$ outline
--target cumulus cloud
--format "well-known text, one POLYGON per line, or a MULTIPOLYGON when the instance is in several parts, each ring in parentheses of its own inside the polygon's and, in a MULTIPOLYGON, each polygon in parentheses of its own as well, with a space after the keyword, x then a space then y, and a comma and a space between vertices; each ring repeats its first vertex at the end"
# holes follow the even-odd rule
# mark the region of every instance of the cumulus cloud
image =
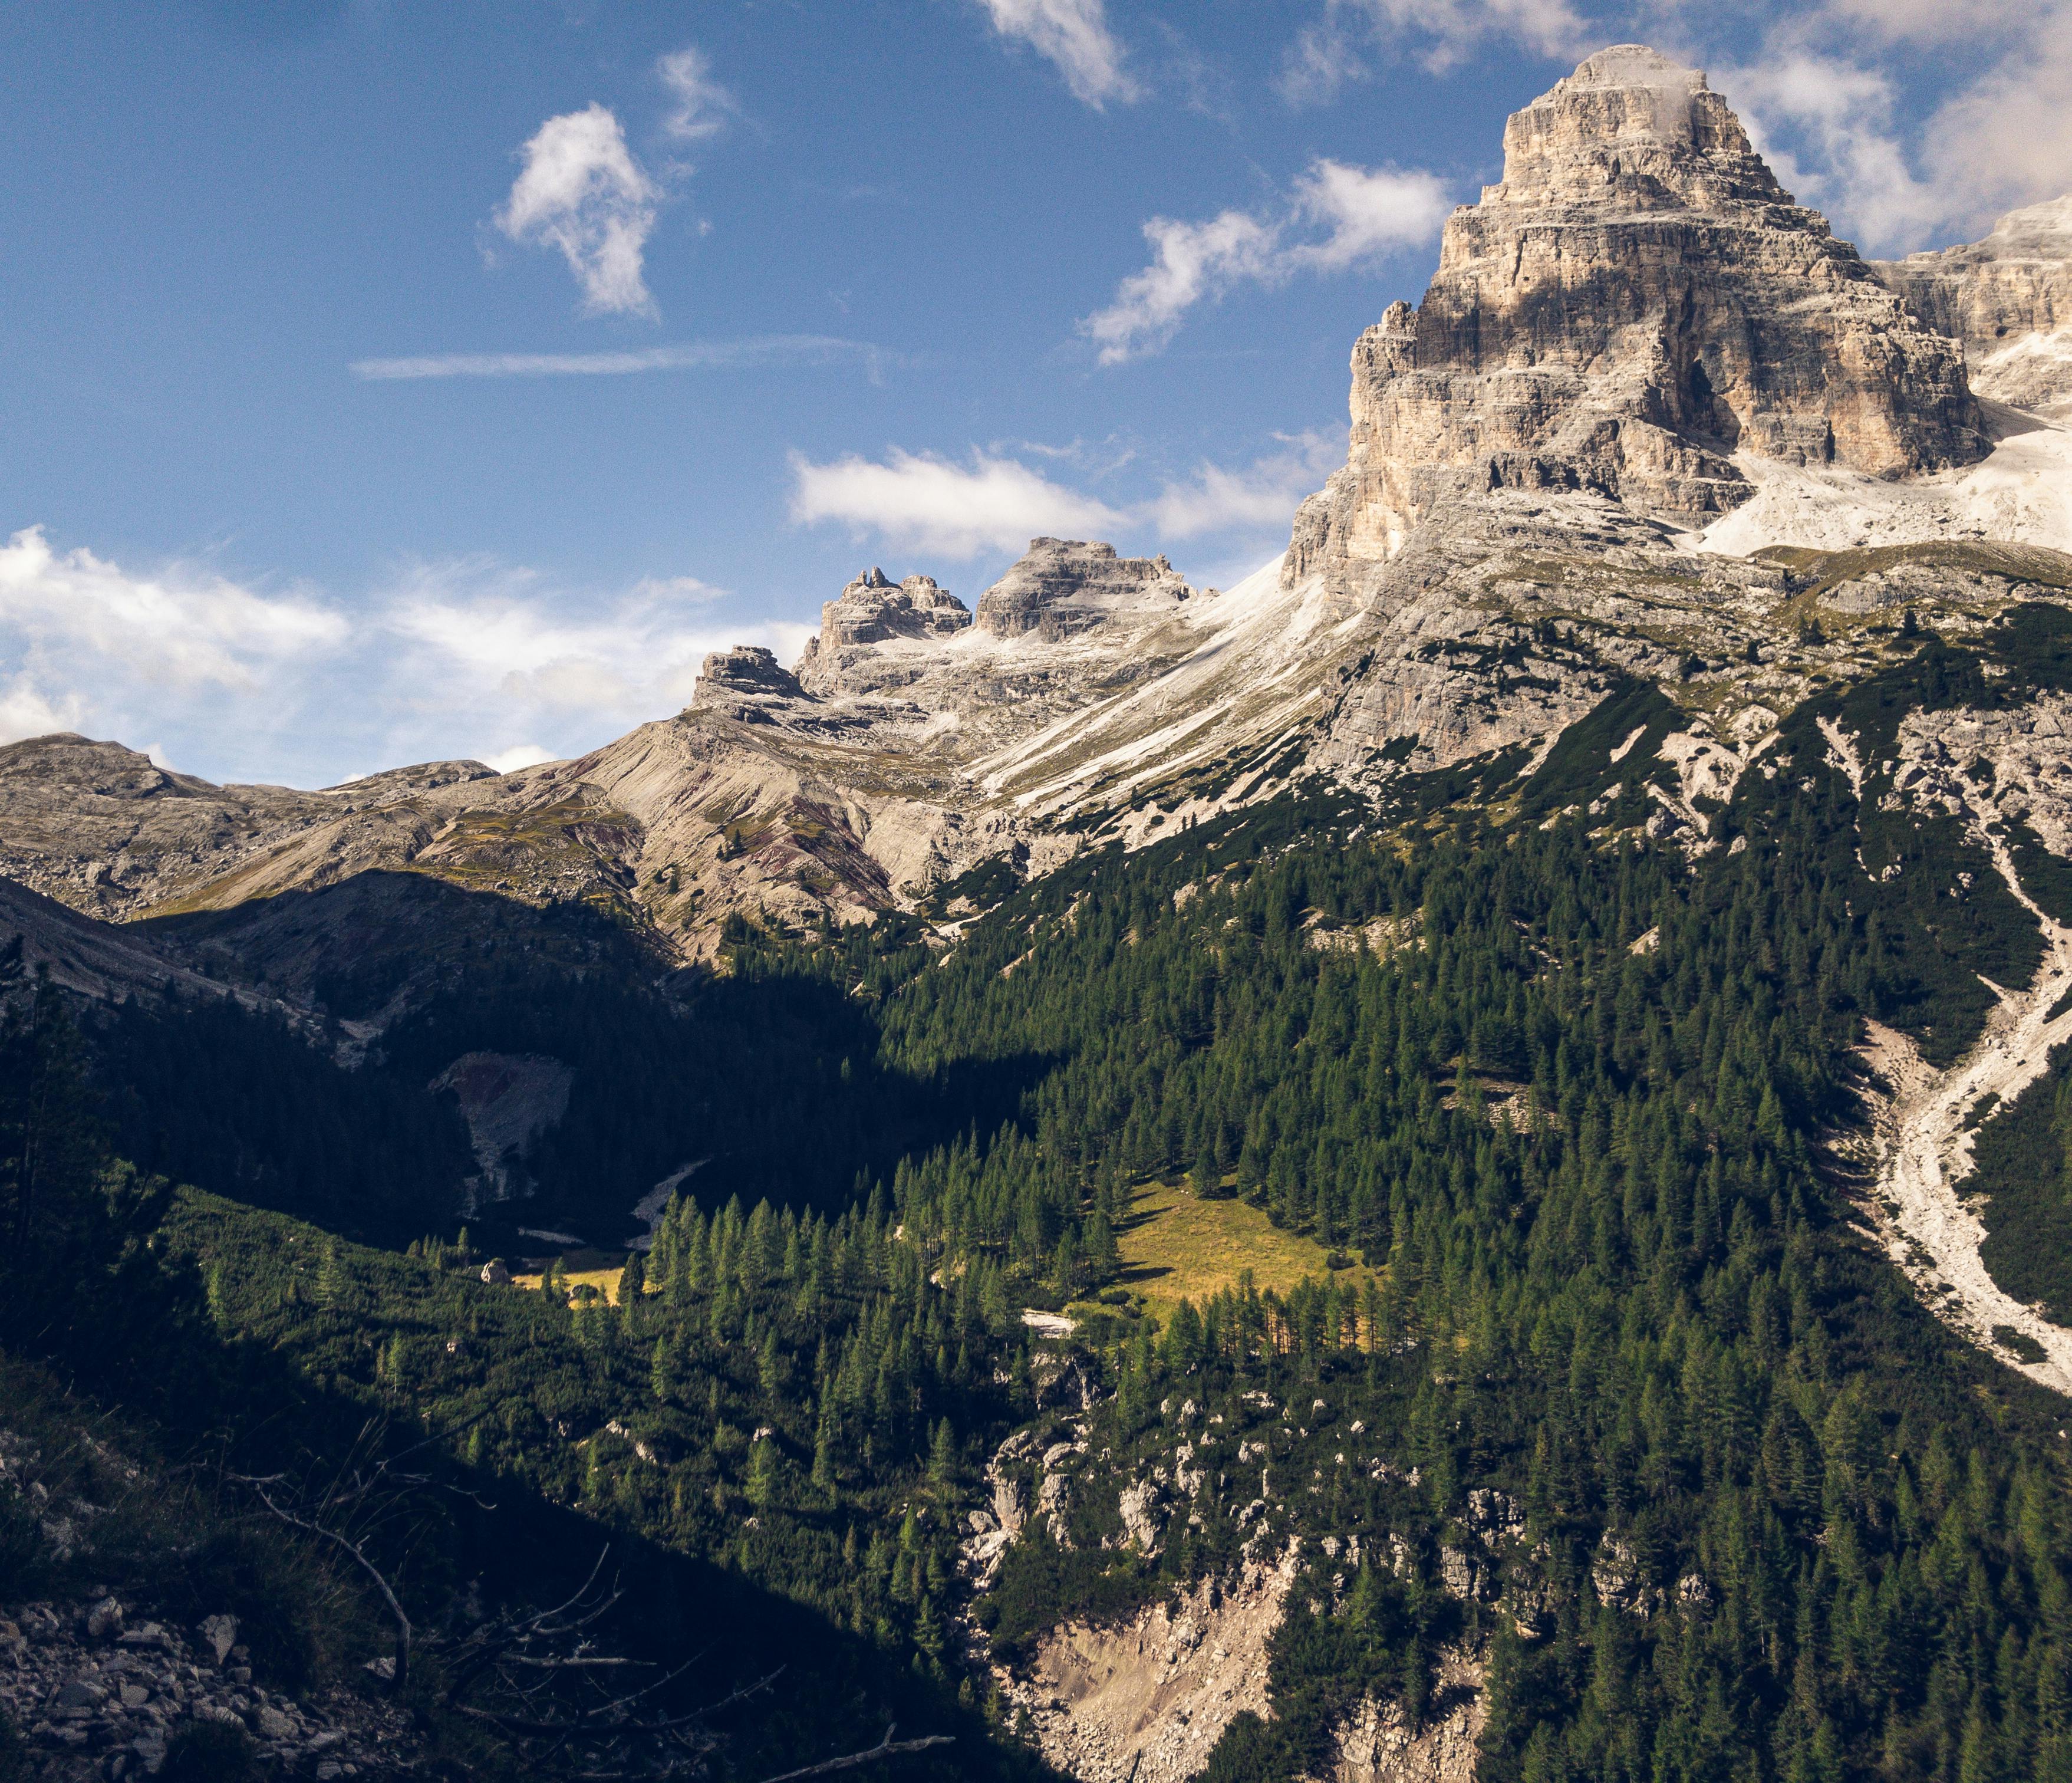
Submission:
POLYGON ((1160 494, 1140 511, 1163 540, 1178 540, 1253 529, 1285 527, 1300 503, 1345 460, 1346 436, 1314 430, 1285 439, 1281 451, 1260 457, 1248 467, 1236 470, 1203 461, 1187 480, 1166 482, 1160 494))
POLYGON ((1172 339, 1186 311, 1207 297, 1219 296, 1232 284, 1244 280, 1269 282, 1285 270, 1277 254, 1278 230, 1241 210, 1227 210, 1202 224, 1155 216, 1142 226, 1153 253, 1149 265, 1122 280, 1112 304, 1083 319, 1080 331, 1096 345, 1102 364, 1115 364, 1162 348, 1172 339))
POLYGON ((882 463, 853 455, 820 464, 794 453, 791 518, 801 524, 834 521, 877 533, 891 544, 948 557, 969 558, 989 550, 1020 550, 1031 537, 1046 534, 1100 535, 1120 529, 1127 517, 1104 503, 1050 480, 1016 459, 980 451, 967 467, 932 454, 912 454, 894 449, 882 463))
POLYGON ((1716 84, 1742 111, 1753 138, 1779 177, 1803 201, 1828 208, 1868 247, 1912 241, 1946 208, 1943 197, 1913 173, 1895 131, 1896 92, 1883 73, 1807 48, 1769 54, 1749 68, 1719 71, 1716 84))
POLYGON ((713 77, 709 60, 697 46, 689 46, 660 58, 655 72, 672 97, 672 106, 663 125, 666 134, 680 142, 701 140, 720 134, 738 113, 739 104, 732 93, 713 77))
POLYGON ((1802 198, 1828 211, 1841 229, 1872 252, 1899 253, 1976 234, 2002 210, 2064 192, 2072 183, 2072 0, 2008 7, 1996 0, 1827 0, 1778 19, 1746 66, 1719 70, 1714 82, 1741 110, 1766 155, 1802 198), (1946 86, 1938 102, 1909 119, 1906 88, 1921 84, 1917 67, 1902 79, 1884 59, 1933 50, 1942 53, 1946 86))
POLYGON ((39 525, 16 532, 0 551, 0 634, 11 636, 18 653, 33 664, 97 660, 121 674, 183 690, 216 688, 253 690, 276 665, 339 644, 348 628, 339 615, 301 595, 265 596, 212 574, 174 570, 159 576, 134 578, 83 547, 64 553, 52 547, 39 525))
POLYGON ((180 565, 138 573, 84 549, 58 550, 33 526, 0 546, 0 657, 13 671, 0 685, 0 742, 66 729, 123 739, 158 739, 191 769, 217 777, 290 778, 302 784, 335 781, 344 769, 473 755, 501 767, 578 753, 684 704, 705 653, 745 640, 795 657, 809 632, 803 625, 726 624, 713 610, 726 592, 691 575, 651 577, 617 594, 562 587, 541 575, 483 559, 413 565, 347 606, 302 589, 275 594, 180 565))
POLYGON ((535 743, 524 743, 480 756, 485 764, 500 774, 506 774, 558 759, 550 751, 535 743))
POLYGON ((561 253, 582 290, 584 313, 655 315, 656 307, 643 278, 644 247, 656 221, 661 192, 631 154, 619 121, 610 109, 594 102, 586 109, 549 118, 521 149, 522 168, 495 220, 497 227, 514 242, 550 247, 561 253))
POLYGON ((1124 68, 1124 48, 1108 27, 1104 0, 978 0, 999 35, 1025 43, 1059 68, 1072 95, 1098 111, 1111 100, 1127 103, 1141 97, 1141 89, 1124 68))
POLYGON ((1031 537, 1048 535, 1113 539, 1133 533, 1151 532, 1168 541, 1285 527, 1297 505, 1343 458, 1344 436, 1309 433, 1284 439, 1280 449, 1239 470, 1203 462, 1187 477, 1166 480, 1156 497, 1120 507, 1058 482, 999 451, 976 452, 968 467, 937 455, 893 451, 882 463, 854 455, 821 465, 795 454, 792 517, 801 524, 833 521, 896 546, 958 558, 992 551, 1020 552, 1031 537))
POLYGON ((767 644, 787 661, 802 649, 811 628, 787 624, 721 624, 709 609, 725 592, 694 578, 647 579, 619 596, 579 598, 530 572, 489 562, 465 560, 413 566, 382 596, 376 611, 393 662, 386 674, 401 719, 413 718, 414 702, 467 715, 478 730, 604 741, 640 722, 671 714, 687 703, 705 655, 740 641, 767 644))
POLYGON ((1120 282, 1112 303, 1080 321, 1080 331, 1096 345, 1101 364, 1112 365, 1161 349, 1174 337, 1189 309, 1243 282, 1277 285, 1299 271, 1340 272, 1433 238, 1451 207, 1445 183, 1429 172, 1388 168, 1370 170, 1320 158, 1298 181, 1277 214, 1264 216, 1232 208, 1200 224, 1155 216, 1142 226, 1153 253, 1149 265, 1120 282))

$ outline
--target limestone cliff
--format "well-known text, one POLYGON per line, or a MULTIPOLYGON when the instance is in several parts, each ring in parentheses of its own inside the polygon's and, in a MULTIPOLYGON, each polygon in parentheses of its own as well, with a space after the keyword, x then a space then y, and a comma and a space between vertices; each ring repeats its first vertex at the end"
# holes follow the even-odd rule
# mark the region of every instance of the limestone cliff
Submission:
POLYGON ((1041 537, 1031 540, 1029 552, 980 599, 976 621, 980 629, 1006 639, 1034 632, 1050 641, 1067 637, 1101 624, 1120 609, 1166 607, 1189 599, 1192 591, 1163 555, 1150 559, 1120 558, 1112 545, 1041 537))
POLYGON ((1927 327, 1963 341, 1972 387, 1979 394, 2022 409, 2072 419, 2072 195, 2009 212, 1978 243, 1912 255, 1901 261, 1877 263, 1876 270, 1927 327))
POLYGON ((1591 57, 1507 125, 1503 179, 1448 220, 1437 275, 1417 309, 1399 303, 1355 346, 1349 463, 1298 515, 1285 572, 1291 583, 1322 570, 1353 587, 1449 496, 1501 488, 1593 491, 1685 525, 1731 509, 1751 492, 1734 453, 1897 477, 1976 460, 1988 447, 1955 343, 1926 328, 1817 214, 1794 204, 1702 74, 1630 44, 1591 57))
POLYGON ((794 670, 754 646, 713 653, 689 706, 578 758, 496 776, 477 763, 431 763, 322 792, 208 785, 117 746, 61 735, 0 749, 0 871, 93 916, 158 918, 174 964, 293 987, 388 956, 399 983, 438 954, 491 951, 508 933, 586 958, 590 937, 548 918, 582 906, 670 961, 710 957, 728 917, 818 925, 899 909, 965 915, 960 876, 993 859, 1035 875, 1091 845, 1141 842, 1317 776, 1379 797, 1404 778, 1474 764, 1484 793, 1535 771, 1559 735, 1620 687, 1651 682, 1671 709, 1630 764, 1659 797, 1650 828, 1704 846, 1708 806, 1796 701, 1874 661, 1888 581, 1906 579, 1902 605, 1986 611, 2029 587, 2067 587, 2062 558, 2011 546, 2072 550, 2072 432, 2045 412, 2066 352, 2066 203, 2014 213, 1981 245, 1874 269, 1783 191, 1704 76, 1627 45, 1602 51, 1509 121, 1503 179, 1453 216, 1424 303, 1396 306, 1355 348, 1349 462, 1296 517, 1289 551, 1221 594, 1194 589, 1164 558, 1125 557, 1111 544, 1043 537, 971 604, 927 577, 868 570, 842 587, 794 670), (2031 401, 2027 418, 1994 409, 1991 456, 1963 360, 2001 402, 2031 401))

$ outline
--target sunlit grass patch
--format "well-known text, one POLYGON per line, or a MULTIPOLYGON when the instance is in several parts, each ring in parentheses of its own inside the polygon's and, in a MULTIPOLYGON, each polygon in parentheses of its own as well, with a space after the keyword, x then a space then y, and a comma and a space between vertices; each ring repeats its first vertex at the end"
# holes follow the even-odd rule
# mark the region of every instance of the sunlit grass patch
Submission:
MULTIPOLYGON (((1236 1287, 1241 1271, 1249 1269, 1257 1288, 1286 1294, 1306 1277, 1323 1278, 1330 1274, 1327 1249, 1309 1236, 1276 1228, 1262 1209, 1236 1199, 1198 1200, 1184 1185, 1154 1182, 1138 1188, 1117 1234, 1120 1284, 1149 1310, 1162 1317, 1184 1298, 1199 1304, 1223 1289, 1236 1287)), ((1363 1268, 1342 1272, 1346 1278, 1363 1283, 1370 1273, 1363 1268)))

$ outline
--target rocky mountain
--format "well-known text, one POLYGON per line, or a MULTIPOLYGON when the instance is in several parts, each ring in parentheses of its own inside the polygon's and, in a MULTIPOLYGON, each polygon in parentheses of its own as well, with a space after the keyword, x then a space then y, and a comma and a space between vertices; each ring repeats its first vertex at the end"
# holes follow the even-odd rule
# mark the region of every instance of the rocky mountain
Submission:
POLYGON ((1504 179, 1446 224, 1437 274, 1420 306, 1396 305, 1355 348, 1351 457, 1328 492, 1304 507, 1285 571, 1292 582, 1320 570, 1352 585, 1362 565, 1387 559, 1447 496, 1497 489, 1596 491, 1642 513, 1691 525, 1738 505, 1752 491, 1734 454, 1902 476, 1976 461, 1988 448, 1958 347, 1915 320, 1852 248, 1783 190, 1705 76, 1639 46, 1618 46, 1593 57, 1507 125, 1504 179))
MULTIPOLYGON (((2072 1258, 2062 1083, 2072 1049, 2072 197, 2010 214, 1980 244, 1872 263, 1786 192, 1704 75, 1630 44, 1605 50, 1510 119, 1503 179, 1448 221, 1433 281, 1353 346, 1347 462, 1293 518, 1289 550, 1225 591, 1100 542, 1043 538, 975 599, 873 566, 843 587, 796 665, 748 646, 710 656, 690 705, 582 757, 510 773, 436 763, 318 792, 209 785, 110 743, 47 736, 0 752, 0 967, 89 999, 263 1007, 378 1080, 384 1035, 413 1073, 398 1097, 450 1097, 468 1137, 470 1209, 524 1193, 528 1153, 582 1120, 580 1214, 650 1225, 659 1308, 614 1349, 594 1286, 569 1330, 632 1382, 586 1425, 645 1468, 709 1468, 664 1501, 739 1539, 804 1504, 845 1585, 877 1578, 902 1609, 840 1612, 881 1642, 909 1611, 929 1670, 964 1641, 971 1682, 1072 1776, 1174 1781, 1303 1714, 1323 1736, 1268 1775, 1463 1779, 1510 1738, 1507 1775, 1640 1775, 1638 1752, 1563 1770, 1518 1705, 1630 1643, 1720 1652, 1733 1687, 1765 1667, 1779 1775, 1988 1774, 1986 1698, 1947 1655, 1988 1654, 2011 1702, 2049 1630, 1989 1637, 1982 1587, 1937 1634, 1947 1673, 1897 1686, 1901 1645, 1777 1659, 1803 1628, 1864 1629, 1985 1563, 1916 1564, 1971 1504, 2008 1603, 2052 1564, 2040 1479, 2061 1482, 2072 1258), (1246 1271, 1152 1341, 1118 1247, 1136 1188, 1160 1172, 1189 1202, 1312 1234, 1326 1280, 1262 1300, 1246 1271), (960 1410, 993 1389, 1030 1397, 985 1445, 919 1427, 884 1530, 841 1547, 832 1516, 859 1420, 918 1397, 930 1355, 960 1410), (761 1128, 791 1127, 896 1189, 816 1231, 697 1210, 761 1128), (865 1322, 910 1367, 825 1341, 829 1287, 879 1269, 935 1325, 865 1322), (765 1323, 729 1328, 724 1264, 752 1250, 765 1323), (1992 1260, 1992 1198, 2024 1204, 2025 1275, 1992 1260), (1856 1773, 1832 1758, 1845 1678, 1868 1678, 1856 1773), (1774 1608, 1832 1567, 1853 1609, 1774 1608), (2008 1431, 2045 1458, 2013 1487, 1988 1479, 2008 1431), (829 943, 779 996, 774 956, 811 932, 829 943), (671 1370, 708 1340, 720 1361, 697 1394, 671 1370), (1439 830, 1466 810, 1482 854, 1439 830)), ((466 1361, 478 1307, 454 1291, 452 1340, 377 1350, 390 1391, 466 1361)), ((1679 1749, 1656 1775, 1731 1774, 1679 1749)))
POLYGON ((1982 241, 1873 265, 1881 279, 1900 294, 1924 326, 1963 342, 1971 386, 1977 395, 2062 420, 2072 414, 2072 196, 2009 212, 1982 241))
POLYGON ((793 670, 755 649, 714 655, 689 707, 578 760, 496 776, 475 763, 429 764, 319 793, 205 784, 111 744, 40 738, 0 751, 0 870, 84 912, 121 920, 243 909, 287 892, 319 894, 364 875, 407 875, 535 908, 586 906, 643 936, 665 961, 705 956, 728 916, 840 922, 919 905, 989 859, 1036 873, 1100 839, 1133 842, 1318 774, 1361 790, 1549 739, 1631 676, 1659 681, 1679 712, 1662 816, 1688 826, 1779 714, 1823 678, 1863 667, 1862 624, 1938 587, 1972 598, 2058 571, 1986 546, 2072 547, 2072 438, 2056 422, 2064 384, 2068 200, 2012 214, 1978 245, 1873 266, 1784 191, 1704 76, 1635 45, 1601 51, 1509 121, 1503 179, 1448 222, 1436 277, 1420 307, 1396 306, 1354 347, 1348 463, 1297 514, 1285 556, 1227 592, 1192 588, 1165 560, 1125 558, 1108 545, 1042 539, 972 607, 927 577, 862 574, 823 608, 821 629, 793 670), (1803 554, 1885 549, 1876 561, 1803 554), (1812 627, 1815 606, 1858 616, 1812 627))

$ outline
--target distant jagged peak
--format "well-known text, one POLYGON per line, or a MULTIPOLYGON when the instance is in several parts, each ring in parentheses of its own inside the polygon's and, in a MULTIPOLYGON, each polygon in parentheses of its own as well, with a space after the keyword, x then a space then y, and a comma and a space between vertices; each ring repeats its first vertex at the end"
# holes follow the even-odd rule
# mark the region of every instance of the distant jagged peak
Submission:
POLYGON ((912 574, 895 584, 875 565, 847 583, 837 600, 824 605, 820 646, 878 641, 891 636, 947 636, 972 624, 972 613, 961 600, 939 587, 931 576, 912 574))
POLYGON ((1990 232, 1978 242, 1910 255, 1903 264, 1959 266, 1992 261, 2040 261, 2062 263, 2072 261, 2072 193, 2010 211, 1997 219, 1990 232))
POLYGON ((746 723, 773 723, 771 702, 802 699, 807 694, 796 675, 783 667, 767 647, 742 644, 708 654, 705 658, 687 710, 715 714, 746 723))
POLYGON ((1910 255, 1903 261, 1874 263, 1877 275, 1900 295, 1925 327, 1963 341, 1971 386, 1979 395, 2061 423, 2072 418, 2072 194, 2009 212, 1980 241, 1910 255))

